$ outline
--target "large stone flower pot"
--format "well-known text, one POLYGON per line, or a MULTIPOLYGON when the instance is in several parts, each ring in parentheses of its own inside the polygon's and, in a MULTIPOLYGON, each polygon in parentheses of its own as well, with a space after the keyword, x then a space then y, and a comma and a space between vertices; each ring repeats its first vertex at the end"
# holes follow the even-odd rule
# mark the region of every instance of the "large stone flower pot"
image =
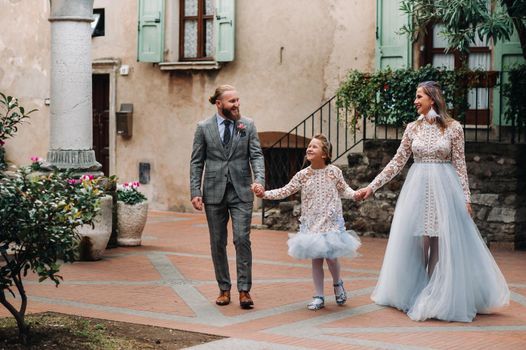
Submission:
POLYGON ((112 232, 112 196, 108 195, 100 198, 100 210, 97 214, 94 220, 94 226, 92 229, 91 225, 86 225, 80 226, 77 230, 80 237, 78 256, 78 260, 88 261, 99 260, 103 255, 112 232))
POLYGON ((148 205, 146 201, 133 205, 127 204, 121 201, 117 201, 117 225, 118 229, 117 242, 119 246, 136 246, 141 245, 142 235, 145 225, 147 217, 148 205))

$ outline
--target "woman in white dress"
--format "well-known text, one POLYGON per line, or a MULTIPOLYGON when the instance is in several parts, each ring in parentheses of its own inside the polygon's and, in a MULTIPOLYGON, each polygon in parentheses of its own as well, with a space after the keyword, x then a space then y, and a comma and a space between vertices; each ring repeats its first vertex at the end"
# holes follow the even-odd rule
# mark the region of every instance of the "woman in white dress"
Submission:
POLYGON ((503 276, 482 238, 471 216, 470 194, 464 154, 464 136, 462 126, 448 115, 446 105, 439 84, 430 81, 419 84, 414 103, 420 116, 418 120, 408 124, 396 154, 383 170, 360 194, 366 199, 399 173, 413 153, 414 160, 403 186, 396 206, 384 259, 378 282, 371 297, 377 304, 395 307, 407 313, 411 319, 421 321, 432 318, 448 321, 472 322, 477 313, 490 313, 509 303, 509 289, 503 276))

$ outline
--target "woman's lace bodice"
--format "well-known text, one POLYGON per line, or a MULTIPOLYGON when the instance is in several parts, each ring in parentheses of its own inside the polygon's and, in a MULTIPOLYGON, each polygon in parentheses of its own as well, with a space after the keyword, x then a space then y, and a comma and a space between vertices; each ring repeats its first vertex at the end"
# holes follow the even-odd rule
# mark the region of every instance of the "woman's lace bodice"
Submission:
POLYGON ((418 120, 409 124, 406 128, 400 145, 396 154, 379 175, 373 180, 369 186, 375 191, 387 183, 402 170, 408 159, 413 154, 415 162, 425 162, 442 163, 451 162, 455 169, 459 177, 463 189, 466 202, 471 202, 464 152, 464 135, 462 127, 457 121, 452 122, 443 132, 436 123, 431 124, 425 121, 422 115, 418 120))
POLYGON ((354 195, 355 191, 350 188, 344 179, 341 170, 333 165, 328 165, 322 169, 313 169, 309 167, 298 172, 287 185, 279 189, 266 191, 263 198, 273 200, 285 198, 301 190, 301 205, 300 232, 317 233, 333 232, 344 230, 344 224, 342 210, 341 198, 349 198, 354 199, 354 195))

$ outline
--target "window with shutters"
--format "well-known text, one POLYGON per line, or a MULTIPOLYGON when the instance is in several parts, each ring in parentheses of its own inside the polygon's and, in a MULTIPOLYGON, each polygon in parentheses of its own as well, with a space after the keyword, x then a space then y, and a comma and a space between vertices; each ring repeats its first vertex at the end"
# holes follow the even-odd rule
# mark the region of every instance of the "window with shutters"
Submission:
POLYGON ((200 70, 219 69, 222 63, 234 61, 235 39, 235 0, 139 0, 138 49, 138 61, 158 63, 161 70, 200 70))
POLYGON ((412 51, 410 38, 406 35, 402 35, 398 32, 402 26, 407 25, 410 21, 409 16, 400 10, 400 5, 398 0, 376 0, 376 65, 376 69, 385 69, 389 66, 391 69, 410 68, 412 64, 412 51))
POLYGON ((181 61, 198 60, 213 60, 214 54, 214 0, 180 0, 180 45, 179 49, 181 61))

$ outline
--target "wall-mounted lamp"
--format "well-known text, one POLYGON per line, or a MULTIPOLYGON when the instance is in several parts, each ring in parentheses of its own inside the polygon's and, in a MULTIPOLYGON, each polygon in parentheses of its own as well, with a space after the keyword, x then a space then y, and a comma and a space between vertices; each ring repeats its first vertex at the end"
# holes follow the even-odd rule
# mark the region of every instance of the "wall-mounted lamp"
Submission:
POLYGON ((120 110, 116 112, 116 120, 117 118, 116 126, 117 134, 126 137, 131 137, 133 128, 133 104, 129 103, 124 103, 120 105, 120 110))

